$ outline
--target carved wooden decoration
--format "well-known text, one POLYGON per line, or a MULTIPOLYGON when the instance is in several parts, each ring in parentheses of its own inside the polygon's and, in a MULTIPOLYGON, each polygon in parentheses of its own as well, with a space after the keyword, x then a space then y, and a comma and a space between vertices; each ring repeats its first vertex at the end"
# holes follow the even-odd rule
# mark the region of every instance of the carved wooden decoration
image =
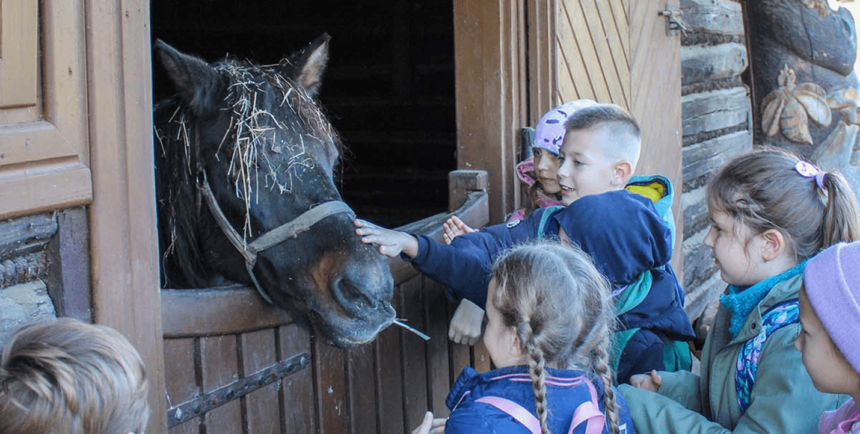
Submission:
POLYGON ((830 109, 840 114, 844 122, 853 125, 860 125, 860 92, 854 88, 846 88, 833 93, 827 98, 827 102, 830 109))
POLYGON ((849 11, 825 0, 748 0, 746 4, 748 9, 751 65, 756 143, 780 146, 795 152, 811 160, 826 170, 838 170, 846 176, 856 193, 860 192, 859 112, 860 102, 860 84, 853 70, 857 52, 857 39, 854 19, 849 11))
POLYGON ((762 103, 762 131, 766 136, 771 137, 781 132, 784 137, 792 142, 812 145, 813 141, 809 133, 809 121, 822 128, 831 124, 831 112, 828 106, 824 89, 813 83, 803 83, 797 86, 795 72, 786 65, 779 75, 779 88, 766 96, 762 103))

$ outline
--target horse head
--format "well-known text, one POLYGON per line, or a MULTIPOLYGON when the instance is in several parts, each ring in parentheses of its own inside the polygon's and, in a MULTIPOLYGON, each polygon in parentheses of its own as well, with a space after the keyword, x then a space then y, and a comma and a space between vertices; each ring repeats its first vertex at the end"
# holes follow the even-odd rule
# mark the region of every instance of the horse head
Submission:
POLYGON ((314 99, 328 58, 328 35, 324 35, 276 65, 259 65, 229 58, 211 65, 199 58, 184 54, 159 40, 154 47, 177 92, 174 97, 156 107, 155 120, 156 171, 163 285, 181 288, 213 286, 226 279, 252 286, 275 305, 288 310, 299 320, 306 319, 321 339, 344 349, 369 341, 394 320, 392 276, 384 259, 355 235, 352 212, 342 201, 333 179, 341 151, 340 139, 314 99))

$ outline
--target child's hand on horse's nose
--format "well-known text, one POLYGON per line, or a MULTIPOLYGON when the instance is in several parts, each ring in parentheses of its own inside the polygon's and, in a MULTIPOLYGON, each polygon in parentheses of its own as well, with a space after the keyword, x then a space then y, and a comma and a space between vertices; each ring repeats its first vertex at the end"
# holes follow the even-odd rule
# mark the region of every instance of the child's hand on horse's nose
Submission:
POLYGON ((368 235, 374 233, 374 230, 379 229, 378 227, 371 223, 360 219, 355 219, 354 223, 356 227, 356 234, 361 235, 368 235))
POLYGON ((378 235, 378 228, 372 224, 364 220, 356 219, 354 223, 356 227, 356 234, 362 237, 362 241, 366 243, 372 243, 373 235, 378 235))
POLYGON ((401 250, 393 238, 396 232, 379 227, 369 222, 359 219, 355 219, 356 230, 356 234, 360 236, 363 243, 379 246, 379 252, 384 255, 389 256, 395 256, 399 254, 401 250))

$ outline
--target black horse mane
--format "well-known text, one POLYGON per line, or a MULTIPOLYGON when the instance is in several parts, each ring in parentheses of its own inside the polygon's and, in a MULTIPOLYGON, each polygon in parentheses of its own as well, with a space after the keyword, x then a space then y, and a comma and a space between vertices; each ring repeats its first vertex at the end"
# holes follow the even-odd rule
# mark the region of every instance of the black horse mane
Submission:
POLYGON ((247 237, 252 231, 249 212, 261 188, 275 189, 282 194, 292 193, 294 186, 293 180, 296 166, 317 164, 305 151, 306 138, 314 138, 325 146, 334 146, 339 155, 343 150, 341 140, 316 102, 304 89, 282 73, 293 68, 287 59, 276 65, 260 66, 247 61, 228 59, 213 65, 224 89, 216 101, 223 103, 213 109, 230 111, 229 127, 215 149, 197 149, 196 137, 200 137, 194 111, 174 97, 155 105, 155 132, 157 161, 156 178, 158 183, 159 233, 162 257, 162 286, 167 287, 203 287, 211 285, 217 273, 207 264, 199 246, 201 237, 223 237, 217 227, 199 227, 198 216, 208 211, 197 193, 198 157, 206 152, 226 151, 229 161, 222 161, 231 186, 210 185, 216 191, 226 188, 246 203, 244 216, 223 209, 231 221, 245 220, 240 231, 247 237), (269 160, 265 146, 270 146, 272 152, 291 156, 276 163, 269 160), (285 131, 293 132, 295 140, 278 140, 285 131), (289 116, 277 107, 284 105, 296 116, 289 116))

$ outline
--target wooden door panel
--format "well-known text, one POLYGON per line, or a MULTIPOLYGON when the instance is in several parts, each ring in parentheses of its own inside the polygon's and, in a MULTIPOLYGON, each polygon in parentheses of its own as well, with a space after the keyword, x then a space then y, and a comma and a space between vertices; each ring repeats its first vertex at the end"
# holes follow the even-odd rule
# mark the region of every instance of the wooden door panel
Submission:
MULTIPOLYGON (((279 394, 281 386, 281 382, 274 382, 244 396, 244 412, 247 420, 245 428, 248 434, 259 434, 276 433, 281 431, 279 394)), ((247 333, 240 335, 241 370, 243 377, 248 377, 272 365, 277 362, 276 345, 276 334, 273 329, 268 329, 247 333)))
POLYGON ((629 40, 621 35, 629 34, 628 24, 624 5, 618 0, 607 1, 603 0, 595 0, 596 11, 590 13, 600 17, 605 35, 605 42, 608 46, 610 58, 606 59, 606 63, 612 66, 617 77, 621 97, 614 97, 615 102, 624 100, 624 104, 617 103, 624 107, 629 107, 630 86, 629 55, 629 40))
POLYGON ((0 219, 48 210, 87 204, 92 200, 92 184, 88 161, 87 119, 86 110, 85 38, 83 5, 79 2, 45 2, 41 3, 29 0, 4 0, 0 9, 0 182, 0 219))
POLYGON ((33 106, 37 101, 37 69, 38 61, 37 57, 38 43, 38 2, 30 0, 5 0, 0 8, 0 108, 7 108, 33 106))
POLYGON ((588 0, 567 0, 558 2, 555 49, 558 53, 556 67, 557 82, 556 105, 568 101, 581 98, 595 99, 600 102, 613 103, 629 108, 630 78, 628 59, 628 26, 623 5, 619 0, 606 1, 588 0))
POLYGON ((607 102, 612 101, 598 60, 598 56, 588 28, 588 23, 583 15, 579 0, 571 0, 559 2, 558 23, 558 44, 560 68, 559 79, 560 85, 564 77, 570 77, 571 85, 576 90, 576 95, 561 95, 557 103, 578 98, 587 98, 607 102), (563 75, 564 70, 569 73, 563 75))
POLYGON ((631 113, 639 121, 642 131, 642 149, 636 174, 659 174, 668 177, 676 188, 673 209, 676 227, 676 234, 672 264, 679 281, 683 282, 683 257, 682 252, 683 216, 680 201, 682 184, 681 86, 680 35, 667 35, 666 19, 658 14, 665 9, 680 11, 679 0, 637 0, 629 3, 631 61, 631 113))

